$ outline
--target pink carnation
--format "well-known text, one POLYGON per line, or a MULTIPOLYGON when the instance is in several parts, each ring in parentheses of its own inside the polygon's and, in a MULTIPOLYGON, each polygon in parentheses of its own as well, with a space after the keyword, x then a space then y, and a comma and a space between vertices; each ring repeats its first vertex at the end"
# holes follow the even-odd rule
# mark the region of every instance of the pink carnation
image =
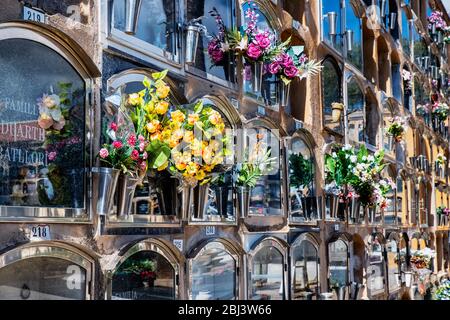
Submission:
POLYGON ((132 158, 130 159, 137 161, 135 160, 139 160, 139 154, 138 150, 133 150, 130 157, 132 158))
POLYGON ((284 72, 287 77, 292 78, 296 77, 297 76, 299 72, 297 68, 293 65, 292 66, 285 68, 284 72))
POLYGON ((51 151, 48 155, 48 159, 51 161, 52 161, 56 158, 57 154, 57 153, 53 151, 52 153, 51 151))
POLYGON ((110 129, 114 130, 112 131, 117 131, 118 127, 116 123, 114 122, 113 121, 110 125, 110 129))
POLYGON ((102 148, 99 153, 99 156, 103 159, 107 158, 109 156, 109 152, 108 151, 106 148, 102 148))
POLYGON ((268 70, 271 74, 278 74, 281 69, 281 67, 279 63, 275 61, 270 64, 269 63, 268 70))
POLYGON ((135 135, 131 135, 128 139, 127 141, 129 145, 134 147, 136 145, 137 139, 135 135))
POLYGON ((122 148, 123 145, 121 141, 114 141, 113 144, 112 144, 115 149, 118 149, 122 148))

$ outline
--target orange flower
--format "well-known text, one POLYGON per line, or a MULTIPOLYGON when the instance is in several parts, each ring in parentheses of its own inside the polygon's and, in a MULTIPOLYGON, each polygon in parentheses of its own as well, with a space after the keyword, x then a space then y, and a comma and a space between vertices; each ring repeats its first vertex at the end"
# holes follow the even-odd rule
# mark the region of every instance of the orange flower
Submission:
POLYGON ((183 140, 187 143, 191 143, 193 141, 194 137, 194 135, 192 131, 185 131, 183 140))
POLYGON ((150 133, 155 133, 160 127, 160 122, 157 120, 152 120, 152 121, 147 123, 146 126, 147 131, 150 133))
POLYGON ((213 110, 209 116, 209 121, 214 125, 216 125, 222 122, 222 120, 221 116, 217 111, 213 110))
POLYGON ((176 169, 180 171, 181 171, 185 170, 187 166, 186 163, 179 162, 175 164, 176 169))
POLYGON ((182 111, 178 110, 175 111, 171 113, 172 120, 176 123, 181 123, 185 120, 185 116, 182 111))

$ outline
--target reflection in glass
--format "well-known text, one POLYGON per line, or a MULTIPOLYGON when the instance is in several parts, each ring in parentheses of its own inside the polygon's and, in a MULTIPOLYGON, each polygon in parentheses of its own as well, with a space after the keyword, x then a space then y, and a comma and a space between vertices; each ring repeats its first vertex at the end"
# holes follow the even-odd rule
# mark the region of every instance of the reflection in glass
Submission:
POLYGON ((255 255, 253 259, 251 282, 252 280, 252 287, 251 300, 284 300, 283 267, 283 257, 280 251, 274 247, 264 246, 255 255))
MULTIPOLYGON (((176 46, 175 36, 176 20, 176 0, 142 0, 142 2, 137 23, 136 37, 161 49, 175 54, 176 46)), ((113 28, 123 31, 125 28, 125 0, 115 0, 113 10, 113 28)))
POLYGON ((319 273, 319 259, 317 249, 312 242, 305 240, 300 243, 300 245, 295 247, 293 252, 294 270, 294 280, 293 289, 294 299, 299 299, 304 298, 308 293, 317 294, 319 289, 318 275, 319 273))
POLYGON ((321 74, 322 82, 323 110, 325 122, 325 126, 337 132, 342 132, 342 123, 343 119, 342 115, 338 119, 333 119, 332 103, 342 101, 341 96, 341 79, 340 74, 338 70, 338 66, 331 59, 326 59, 323 63, 323 68, 321 74))
POLYGON ((304 141, 301 139, 295 139, 291 141, 291 146, 288 151, 289 180, 290 210, 291 218, 295 221, 304 221, 317 219, 317 206, 316 199, 314 196, 314 162, 311 151, 304 141))
MULTIPOLYGON (((11 206, 35 207, 72 208, 80 209, 85 208, 84 197, 85 182, 84 175, 85 154, 84 150, 85 138, 85 82, 71 65, 61 56, 54 51, 43 45, 33 41, 21 39, 0 40, 0 71, 3 76, 0 82, 0 205, 11 206)), ((31 210, 26 212, 35 213, 31 210)))
POLYGON ((328 251, 329 257, 328 256, 329 264, 329 284, 331 289, 335 288, 339 288, 347 286, 348 282, 348 272, 349 268, 348 263, 348 247, 345 241, 340 239, 329 243, 328 247, 328 251))
POLYGON ((356 80, 352 79, 348 84, 347 91, 348 89, 348 124, 349 128, 348 131, 349 139, 356 142, 361 142, 365 141, 364 132, 365 125, 364 112, 364 108, 365 102, 364 95, 361 90, 356 80))
POLYGON ((398 249, 397 243, 394 239, 388 242, 387 246, 388 280, 389 288, 389 292, 391 293, 400 289, 399 266, 399 261, 400 255, 398 249))
POLYGON ((0 300, 63 300, 67 299, 82 300, 86 299, 86 270, 75 264, 69 261, 58 258, 48 257, 38 257, 40 258, 23 259, 0 269, 0 300))
MULTIPOLYGON (((214 7, 220 15, 227 29, 231 29, 233 27, 235 19, 233 1, 231 0, 210 0, 206 1, 195 1, 195 5, 187 5, 187 20, 189 21, 202 16, 201 22, 207 29, 209 35, 213 34, 217 35, 219 31, 214 17, 211 16, 210 12, 214 7)), ((195 67, 199 69, 222 79, 233 81, 233 77, 229 78, 233 70, 229 64, 233 62, 231 56, 225 59, 220 66, 215 66, 212 64, 208 54, 208 44, 210 39, 202 34, 200 36, 198 46, 195 63, 195 67)))
POLYGON ((346 0, 346 30, 353 30, 353 46, 352 50, 348 52, 347 57, 349 61, 357 68, 360 70, 362 69, 362 38, 361 19, 356 16, 352 5, 350 0, 346 0))
POLYGON ((367 283, 369 294, 373 297, 379 294, 384 294, 384 273, 385 275, 384 266, 383 248, 378 238, 379 237, 374 236, 368 253, 367 278, 367 283))
POLYGON ((213 242, 206 245, 192 261, 192 286, 191 288, 193 300, 232 300, 236 299, 236 262, 221 243, 213 242))
MULTIPOLYGON (((250 64, 244 66, 244 90, 245 94, 262 102, 266 105, 271 106, 277 104, 277 97, 278 81, 276 76, 271 74, 265 70, 263 74, 263 81, 262 85, 261 92, 254 92, 253 88, 251 88, 251 81, 248 81, 252 75, 251 66, 250 64)), ((268 31, 272 33, 276 33, 266 16, 263 12, 256 7, 251 6, 256 12, 259 15, 257 23, 257 28, 262 31, 268 31)), ((245 2, 242 6, 241 10, 243 14, 250 8, 252 2, 245 2)))
POLYGON ((343 0, 322 0, 322 14, 323 28, 322 26, 323 33, 323 37, 324 41, 335 48, 339 51, 342 51, 342 36, 333 36, 329 34, 329 22, 328 13, 333 12, 337 14, 336 23, 336 34, 342 34, 341 25, 341 7, 340 2, 343 0))
POLYGON ((152 251, 140 251, 131 256, 121 264, 113 276, 112 283, 112 299, 117 300, 121 299, 132 300, 160 300, 175 299, 175 270, 168 260, 159 253, 152 251))
MULTIPOLYGON (((276 170, 276 173, 261 177, 257 182, 255 187, 251 189, 249 214, 254 215, 278 215, 282 214, 281 205, 281 170, 276 170)), ((251 133, 256 135, 258 141, 262 141, 271 151, 271 156, 277 158, 279 147, 280 149, 280 142, 276 135, 269 130, 262 128, 252 128, 251 133)), ((247 134, 247 141, 246 145, 249 146, 251 137, 247 134)), ((271 167, 280 166, 281 162, 276 163, 271 167)))
POLYGON ((406 15, 406 8, 402 8, 401 11, 402 15, 401 20, 402 18, 402 24, 401 41, 403 52, 408 56, 410 56, 411 52, 411 45, 410 34, 411 34, 410 30, 411 26, 411 22, 410 21, 406 15))

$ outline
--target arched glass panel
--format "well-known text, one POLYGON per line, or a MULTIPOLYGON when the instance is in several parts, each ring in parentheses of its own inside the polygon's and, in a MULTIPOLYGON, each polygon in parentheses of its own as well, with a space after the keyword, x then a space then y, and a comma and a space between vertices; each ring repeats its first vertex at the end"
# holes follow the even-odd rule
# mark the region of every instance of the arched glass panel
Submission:
MULTIPOLYGON (((154 46, 170 53, 174 54, 176 50, 176 39, 175 35, 176 27, 177 0, 142 0, 137 23, 137 28, 135 37, 154 46)), ((115 0, 113 3, 113 12, 112 27, 122 32, 125 30, 125 0, 115 0)))
POLYGON ((252 262, 252 271, 251 280, 252 290, 250 299, 254 300, 284 300, 284 265, 283 256, 277 248, 270 246, 264 246, 254 255, 252 262))
POLYGON ((408 56, 410 56, 411 52, 411 20, 409 20, 406 14, 406 8, 402 8, 401 11, 402 16, 401 17, 402 28, 401 33, 401 41, 403 52, 408 56))
POLYGON ((152 251, 141 251, 134 254, 124 261, 113 275, 112 284, 112 299, 149 300, 160 300, 175 299, 175 271, 171 263, 159 253, 152 251))
MULTIPOLYGON (((260 92, 255 92, 252 87, 251 82, 247 79, 252 76, 252 71, 251 65, 247 64, 243 67, 245 68, 244 75, 244 90, 245 94, 264 103, 265 104, 271 106, 276 104, 277 100, 277 95, 278 81, 276 76, 266 72, 263 75, 263 80, 261 90, 260 92)), ((245 21, 245 12, 251 7, 259 15, 258 17, 257 26, 258 30, 268 31, 276 35, 275 31, 264 12, 259 9, 253 2, 245 2, 242 6, 241 10, 243 14, 243 21, 245 21)))
MULTIPOLYGON (((230 30, 235 23, 235 17, 234 2, 231 0, 210 0, 206 1, 203 1, 187 6, 187 20, 195 19, 202 16, 201 23, 207 28, 209 36, 213 35, 218 36, 220 32, 217 25, 216 20, 211 14, 212 9, 216 9, 226 28, 230 30)), ((225 80, 233 81, 233 77, 231 77, 233 70, 232 66, 233 60, 233 55, 226 55, 220 64, 216 66, 212 63, 208 53, 208 45, 212 39, 203 35, 200 35, 195 63, 195 68, 225 80)))
POLYGON ((86 299, 87 286, 86 274, 86 270, 72 262, 60 258, 50 257, 35 257, 35 258, 19 260, 0 269, 0 300, 63 300, 67 299, 82 300, 86 299))
POLYGON ((318 218, 317 209, 317 205, 314 186, 315 170, 315 166, 313 154, 303 139, 299 138, 295 138, 289 141, 290 147, 288 150, 288 164, 289 186, 289 206, 291 217, 293 221, 310 221, 318 218))
POLYGON ((341 36, 331 35, 329 34, 330 26, 330 17, 329 13, 336 14, 336 34, 342 34, 343 32, 341 26, 342 15, 341 2, 343 0, 322 0, 322 22, 323 20, 322 26, 323 40, 328 44, 332 46, 338 50, 338 51, 342 51, 343 44, 341 36))
POLYGON ((293 291, 294 299, 305 299, 310 294, 317 294, 319 290, 319 258, 316 246, 311 241, 305 240, 293 249, 293 281, 293 291))
POLYGON ((262 177, 258 180, 255 187, 251 189, 249 215, 279 215, 283 214, 281 207, 281 170, 278 169, 281 167, 281 159, 279 155, 280 145, 280 140, 272 131, 261 127, 253 127, 255 128, 247 129, 246 136, 247 141, 245 145, 250 146, 250 150, 254 150, 254 145, 258 142, 267 147, 271 152, 271 157, 275 158, 276 163, 272 165, 272 169, 269 174, 262 177))
POLYGON ((370 296, 374 297, 378 295, 384 294, 384 283, 385 267, 384 263, 383 250, 383 246, 377 236, 373 236, 372 239, 368 245, 369 246, 368 250, 367 269, 367 284, 370 296))
POLYGON ((347 286, 349 281, 348 280, 349 269, 348 260, 348 246, 346 242, 341 239, 335 241, 328 244, 328 252, 329 272, 328 276, 330 289, 341 288, 347 286))
POLYGON ((333 110, 332 105, 335 102, 341 102, 341 77, 336 64, 332 60, 326 59, 323 63, 323 68, 321 74, 322 82, 323 112, 324 122, 325 126, 335 131, 340 132, 342 131, 342 124, 343 116, 342 118, 343 111, 339 112, 339 110, 333 110))
POLYGON ((355 15, 355 12, 350 0, 346 0, 346 30, 353 30, 353 47, 351 51, 348 51, 347 57, 350 63, 360 70, 362 70, 362 36, 361 19, 355 15))
POLYGON ((0 41, 0 71, 3 76, 0 82, 0 206, 22 207, 6 213, 7 216, 49 216, 50 210, 33 210, 33 208, 52 208, 56 217, 73 216, 73 209, 85 209, 85 181, 84 177, 85 159, 88 150, 85 150, 86 122, 85 103, 86 99, 85 82, 67 60, 51 49, 37 42, 23 39, 9 39, 0 41))
POLYGON ((400 257, 399 252, 398 245, 396 240, 391 240, 386 244, 387 253, 388 275, 389 292, 392 293, 400 289, 400 284, 401 286, 399 274, 400 268, 399 263, 400 263, 399 259, 400 257))
POLYGON ((192 277, 191 298, 194 300, 232 300, 236 299, 236 261, 221 243, 214 242, 206 245, 192 261, 192 277))
POLYGON ((357 82, 354 79, 349 82, 347 87, 348 97, 348 133, 350 141, 360 142, 364 142, 365 117, 364 112, 365 100, 364 95, 361 90, 357 82))

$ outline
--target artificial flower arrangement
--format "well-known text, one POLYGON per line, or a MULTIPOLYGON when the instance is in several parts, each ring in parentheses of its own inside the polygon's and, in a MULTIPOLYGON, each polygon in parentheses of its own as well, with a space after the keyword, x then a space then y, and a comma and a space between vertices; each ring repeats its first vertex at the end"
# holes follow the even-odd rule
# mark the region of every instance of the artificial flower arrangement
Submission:
POLYGON ((424 248, 426 249, 418 250, 414 251, 410 259, 410 262, 415 270, 428 269, 430 268, 431 259, 434 257, 434 251, 428 248, 424 248))
POLYGON ((369 154, 368 150, 363 146, 357 152, 350 144, 343 147, 335 146, 332 151, 332 155, 325 155, 326 175, 327 182, 335 185, 341 192, 343 198, 357 197, 364 207, 368 207, 379 206, 381 209, 387 207, 388 203, 386 197, 389 192, 394 188, 393 182, 380 176, 386 164, 383 164, 384 150, 377 151, 374 155, 369 154))
POLYGON ((245 26, 240 29, 235 29, 231 31, 227 30, 220 15, 214 7, 210 13, 216 20, 218 26, 219 32, 217 36, 213 36, 208 45, 208 51, 211 61, 216 65, 220 65, 224 58, 224 53, 231 51, 238 55, 243 56, 247 63, 263 62, 268 65, 267 70, 270 74, 279 76, 286 85, 296 78, 303 79, 310 75, 316 74, 321 70, 321 65, 313 60, 309 60, 305 53, 296 54, 293 48, 289 46, 291 38, 282 43, 277 43, 275 35, 267 30, 260 30, 257 25, 259 15, 255 9, 256 5, 252 4, 253 8, 251 7, 246 10, 245 15, 247 22, 245 26))
POLYGON ((222 65, 225 60, 225 54, 230 51, 230 42, 228 38, 229 33, 220 14, 214 6, 209 13, 215 20, 219 31, 217 35, 212 35, 210 40, 208 44, 208 54, 212 63, 217 66, 222 65))
POLYGON ((405 119, 401 117, 396 116, 392 121, 390 125, 387 130, 387 133, 392 136, 395 140, 396 142, 400 142, 403 138, 404 133, 406 132, 406 128, 407 128, 405 119))
POLYGON ((438 118, 439 120, 444 121, 448 118, 450 109, 448 105, 446 103, 442 102, 435 102, 432 106, 432 114, 438 118))
POLYGON ((441 165, 445 165, 445 163, 447 160, 447 158, 441 153, 439 153, 436 158, 437 163, 439 163, 441 165))
POLYGON ((430 108, 429 104, 418 104, 416 108, 416 113, 421 116, 425 116, 425 115, 429 114, 430 110, 430 108))
POLYGON ((144 260, 137 260, 139 261, 128 259, 121 268, 121 271, 125 273, 131 273, 140 276, 141 280, 146 282, 148 281, 152 281, 156 279, 156 263, 153 261, 148 259, 144 260))
POLYGON ((179 108, 170 113, 170 122, 168 126, 162 133, 163 141, 168 144, 171 149, 171 157, 168 166, 171 173, 187 182, 191 187, 195 187, 199 183, 204 184, 210 181, 214 173, 226 170, 223 166, 226 158, 231 152, 228 146, 228 140, 225 134, 226 133, 224 120, 219 112, 208 106, 204 106, 200 99, 194 106, 192 111, 186 108, 179 108))
POLYGON ((445 31, 447 27, 447 24, 444 19, 443 14, 442 12, 438 11, 433 11, 427 19, 428 19, 428 27, 429 31, 431 31, 433 27, 434 24, 436 28, 436 30, 445 31))
POLYGON ((450 280, 448 279, 446 279, 439 285, 435 293, 435 300, 450 300, 450 280))
POLYGON ((263 136, 259 134, 257 135, 258 141, 252 146, 246 150, 245 155, 244 161, 237 166, 236 171, 236 185, 241 187, 250 188, 254 188, 258 180, 263 176, 268 174, 276 160, 274 157, 271 157, 271 150, 266 145, 263 141, 263 136))
POLYGON ((440 216, 444 216, 444 215, 448 217, 450 214, 450 209, 444 206, 439 206, 436 210, 437 215, 440 216))
POLYGON ((413 77, 411 72, 405 69, 402 70, 402 75, 404 90, 405 94, 410 95, 412 94, 412 83, 413 77))
POLYGON ((81 181, 82 175, 83 161, 79 162, 74 155, 79 155, 83 153, 84 119, 76 114, 78 110, 76 106, 81 104, 84 98, 82 92, 74 90, 71 83, 58 83, 58 93, 55 93, 52 87, 49 94, 45 94, 36 101, 39 108, 39 117, 37 122, 39 127, 45 130, 45 140, 43 146, 46 152, 47 159, 49 164, 47 174, 53 188, 47 188, 42 185, 38 185, 39 202, 42 204, 50 204, 70 206, 74 197, 71 193, 71 191, 77 181, 81 181), (68 177, 73 173, 76 168, 80 169, 74 178, 75 182, 68 177))

